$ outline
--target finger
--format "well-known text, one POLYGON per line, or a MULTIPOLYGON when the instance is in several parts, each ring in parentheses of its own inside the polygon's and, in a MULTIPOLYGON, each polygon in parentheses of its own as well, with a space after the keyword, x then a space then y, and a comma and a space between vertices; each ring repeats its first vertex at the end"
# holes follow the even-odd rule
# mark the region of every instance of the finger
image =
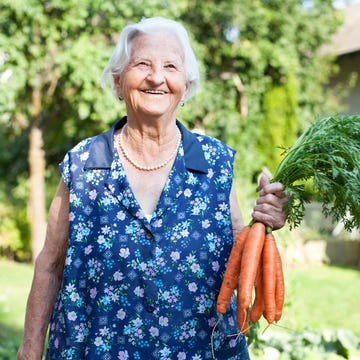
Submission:
POLYGON ((261 212, 263 211, 258 211, 254 210, 252 214, 253 220, 261 222, 275 230, 279 229, 283 227, 286 221, 286 215, 282 212, 272 213, 272 214, 261 212))
POLYGON ((272 217, 276 217, 283 213, 283 208, 281 205, 275 204, 275 205, 268 202, 264 202, 264 203, 254 205, 253 211, 260 213, 266 214, 271 216, 272 217))
POLYGON ((282 198, 287 196, 286 195, 284 191, 284 186, 280 183, 269 183, 268 185, 264 186, 261 190, 259 194, 261 196, 263 196, 267 194, 273 194, 277 196, 282 198))
POLYGON ((260 177, 259 182, 259 188, 262 189, 267 185, 270 183, 269 178, 264 174, 263 173, 260 177))
POLYGON ((276 208, 282 209, 284 205, 287 201, 287 197, 280 197, 275 194, 266 194, 268 195, 264 195, 256 199, 255 204, 255 206, 258 205, 268 204, 271 205, 276 208))
POLYGON ((252 217, 255 221, 257 221, 261 222, 267 226, 269 226, 273 229, 274 224, 273 221, 274 220, 273 217, 265 213, 253 210, 252 217))

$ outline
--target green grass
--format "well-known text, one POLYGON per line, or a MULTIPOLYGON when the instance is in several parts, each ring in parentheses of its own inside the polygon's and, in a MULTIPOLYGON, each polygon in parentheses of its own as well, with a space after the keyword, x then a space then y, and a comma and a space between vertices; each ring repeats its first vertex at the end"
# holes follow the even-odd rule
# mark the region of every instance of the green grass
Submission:
POLYGON ((290 308, 295 314, 297 324, 314 328, 337 328, 342 327, 350 329, 360 338, 360 313, 359 309, 360 293, 360 270, 336 267, 320 267, 318 268, 298 270, 289 272, 287 277, 291 304, 290 308))
POLYGON ((360 339, 360 309, 359 305, 360 297, 360 271, 356 268, 324 267, 307 268, 290 270, 284 269, 286 281, 286 300, 282 318, 279 323, 284 329, 300 331, 306 329, 317 331, 319 330, 345 328, 350 330, 360 339))
MULTIPOLYGON (((313 268, 284 270, 286 279, 286 302, 282 318, 279 323, 286 331, 307 329, 318 330, 344 328, 351 330, 356 336, 360 338, 360 313, 359 309, 360 289, 360 271, 356 269, 351 269, 335 267, 319 267, 313 268)), ((30 288, 33 272, 32 266, 0 260, 0 359, 14 359, 17 348, 21 340, 26 302, 30 288), (3 355, 1 351, 5 346, 7 354, 3 355)), ((262 323, 262 329, 266 326, 262 323)))
POLYGON ((0 359, 14 359, 16 352, 21 340, 23 328, 25 309, 27 299, 30 288, 33 273, 33 269, 31 265, 21 264, 3 260, 0 260, 0 359))

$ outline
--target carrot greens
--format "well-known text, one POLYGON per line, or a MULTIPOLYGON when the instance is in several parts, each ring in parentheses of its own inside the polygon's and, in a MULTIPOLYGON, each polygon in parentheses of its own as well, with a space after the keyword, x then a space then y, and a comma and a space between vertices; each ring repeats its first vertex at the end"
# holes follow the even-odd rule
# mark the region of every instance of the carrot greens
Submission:
POLYGON ((288 213, 288 222, 291 228, 298 226, 302 220, 305 210, 305 205, 309 197, 309 190, 303 185, 308 180, 322 205, 323 212, 326 216, 330 216, 336 221, 343 221, 345 229, 349 231, 356 227, 360 227, 360 115, 337 115, 314 121, 310 126, 298 139, 293 146, 285 150, 283 158, 276 171, 272 180, 281 182, 284 186, 289 199, 285 209, 288 213))

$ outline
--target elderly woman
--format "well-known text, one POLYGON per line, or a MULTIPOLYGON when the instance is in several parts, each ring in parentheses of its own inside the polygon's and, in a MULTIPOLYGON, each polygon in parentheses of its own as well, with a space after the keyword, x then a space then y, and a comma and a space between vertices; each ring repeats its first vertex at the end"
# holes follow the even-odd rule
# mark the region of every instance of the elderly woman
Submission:
MULTIPOLYGON (((41 359, 49 321, 50 329, 47 359, 210 359, 249 359, 244 336, 227 336, 238 333, 233 301, 212 334, 217 319, 216 300, 234 237, 244 227, 233 183, 234 151, 216 139, 189 132, 176 118, 177 109, 195 93, 199 80, 197 63, 184 28, 176 22, 160 18, 153 18, 126 26, 122 32, 117 46, 103 74, 103 84, 110 83, 116 97, 125 102, 127 114, 107 132, 82 141, 68 152, 60 166, 62 178, 50 209, 47 234, 44 247, 36 262, 34 278, 28 302, 23 342, 18 353, 18 359, 41 359)), ((253 211, 253 218, 269 225, 275 229, 283 226, 286 218, 282 208, 286 198, 279 183, 270 184, 263 178, 263 186, 253 211)))

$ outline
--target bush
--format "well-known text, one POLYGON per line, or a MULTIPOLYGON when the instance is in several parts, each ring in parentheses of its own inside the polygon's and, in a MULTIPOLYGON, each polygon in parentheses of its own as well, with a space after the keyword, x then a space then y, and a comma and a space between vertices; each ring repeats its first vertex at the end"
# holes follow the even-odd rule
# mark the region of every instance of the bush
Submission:
POLYGON ((16 357, 18 345, 13 342, 9 340, 4 342, 2 341, 1 340, 0 347, 0 359, 3 360, 11 360, 16 359, 16 357))
POLYGON ((249 348, 251 352, 251 360, 263 359, 280 360, 339 360, 343 359, 360 360, 360 344, 359 340, 350 330, 344 329, 338 329, 336 330, 324 330, 320 332, 307 330, 300 332, 295 331, 290 333, 284 332, 269 332, 259 336, 253 344, 249 348))

